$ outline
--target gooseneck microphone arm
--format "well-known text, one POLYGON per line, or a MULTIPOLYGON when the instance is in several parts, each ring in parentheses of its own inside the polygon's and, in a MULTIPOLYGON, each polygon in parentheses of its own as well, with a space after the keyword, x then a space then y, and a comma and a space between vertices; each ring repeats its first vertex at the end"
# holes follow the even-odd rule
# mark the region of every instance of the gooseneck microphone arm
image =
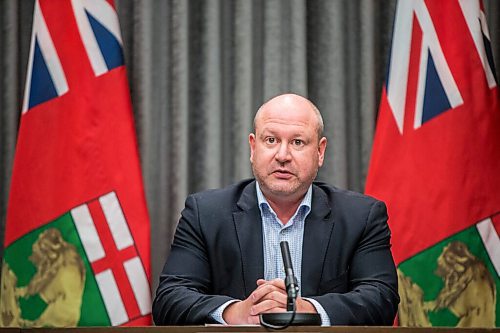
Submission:
POLYGON ((283 262, 285 273, 285 283, 287 294, 287 311, 293 311, 295 302, 297 298, 299 289, 297 280, 294 274, 291 258, 288 242, 286 241, 281 241, 280 244, 283 262))
POLYGON ((287 312, 269 313, 264 313, 260 314, 260 323, 267 328, 276 329, 284 329, 291 325, 299 325, 301 326, 312 325, 321 326, 321 318, 319 314, 315 313, 296 313, 296 300, 298 296, 299 288, 297 280, 294 274, 288 243, 287 241, 281 241, 280 243, 281 251, 285 273, 285 284, 287 295, 287 312))

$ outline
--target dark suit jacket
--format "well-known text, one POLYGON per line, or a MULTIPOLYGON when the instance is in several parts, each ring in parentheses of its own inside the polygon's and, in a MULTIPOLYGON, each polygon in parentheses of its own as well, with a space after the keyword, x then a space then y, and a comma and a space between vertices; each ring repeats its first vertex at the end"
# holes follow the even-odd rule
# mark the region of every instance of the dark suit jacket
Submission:
MULTIPOLYGON (((223 189, 200 192, 188 197, 177 228, 170 254, 162 273, 153 306, 153 317, 156 325, 172 325, 201 324, 213 322, 209 314, 225 302, 234 299, 246 299, 256 287, 256 281, 264 275, 262 224, 256 195, 255 180, 247 180, 223 189)), ((330 317, 332 325, 392 325, 399 300, 397 289, 397 277, 390 249, 390 236, 385 205, 379 201, 357 193, 340 190, 323 183, 314 182, 312 193, 312 209, 305 222, 302 255, 302 296, 315 299, 322 305, 330 317)))

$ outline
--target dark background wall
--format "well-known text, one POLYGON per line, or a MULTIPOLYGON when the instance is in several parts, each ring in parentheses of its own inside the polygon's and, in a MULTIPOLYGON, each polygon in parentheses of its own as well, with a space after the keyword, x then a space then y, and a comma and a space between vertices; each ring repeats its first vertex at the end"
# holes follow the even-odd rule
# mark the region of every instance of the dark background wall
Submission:
MULTIPOLYGON (((325 164, 318 177, 341 187, 363 191, 370 153, 381 89, 384 81, 396 1, 344 0, 116 0, 120 20, 146 191, 152 227, 152 256, 154 284, 161 269, 186 195, 199 190, 223 186, 251 175, 247 138, 256 109, 265 100, 282 92, 295 92, 309 97, 322 111, 329 143, 325 164)), ((0 6, 0 225, 2 240, 7 201, 30 42, 33 0, 2 0, 0 6)), ((500 5, 497 0, 485 1, 496 62, 500 63, 500 5)))

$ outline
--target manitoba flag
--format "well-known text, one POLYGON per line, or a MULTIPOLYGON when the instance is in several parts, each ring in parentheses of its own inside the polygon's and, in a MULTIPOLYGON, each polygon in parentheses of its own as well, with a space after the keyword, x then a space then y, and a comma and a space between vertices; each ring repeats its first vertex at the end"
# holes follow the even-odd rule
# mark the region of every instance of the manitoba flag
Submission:
POLYGON ((123 59, 122 44, 117 14, 112 1, 96 0, 78 0, 64 1, 38 0, 35 4, 31 45, 25 90, 8 205, 1 279, 0 326, 55 326, 150 325, 150 230, 141 174, 128 86, 123 59))
POLYGON ((398 267, 400 301, 399 324, 405 326, 483 326, 494 327, 500 324, 498 293, 500 286, 500 244, 498 233, 500 226, 500 113, 498 101, 498 90, 487 25, 482 3, 477 0, 416 0, 398 2, 386 82, 382 95, 375 138, 365 192, 385 201, 388 207, 389 222, 393 235, 393 254, 398 267))

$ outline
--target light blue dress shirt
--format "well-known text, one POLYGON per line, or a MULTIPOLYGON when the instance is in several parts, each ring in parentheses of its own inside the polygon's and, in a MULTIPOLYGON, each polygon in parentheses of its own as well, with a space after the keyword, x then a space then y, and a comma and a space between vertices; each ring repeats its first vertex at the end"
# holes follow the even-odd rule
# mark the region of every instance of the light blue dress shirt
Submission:
MULTIPOLYGON (((264 196, 257 182, 256 183, 257 197, 262 220, 264 256, 264 279, 269 280, 277 278, 285 279, 285 275, 281 253, 280 244, 281 241, 288 241, 294 273, 297 278, 299 289, 301 285, 302 250, 305 219, 311 210, 312 192, 312 184, 309 188, 297 210, 290 220, 285 225, 281 222, 273 210, 264 196)), ((322 306, 315 299, 303 298, 312 303, 321 317, 323 326, 330 326, 330 319, 322 306)), ((220 323, 225 324, 222 315, 225 308, 237 300, 233 300, 225 303, 216 309, 211 315, 213 319, 220 323)))

